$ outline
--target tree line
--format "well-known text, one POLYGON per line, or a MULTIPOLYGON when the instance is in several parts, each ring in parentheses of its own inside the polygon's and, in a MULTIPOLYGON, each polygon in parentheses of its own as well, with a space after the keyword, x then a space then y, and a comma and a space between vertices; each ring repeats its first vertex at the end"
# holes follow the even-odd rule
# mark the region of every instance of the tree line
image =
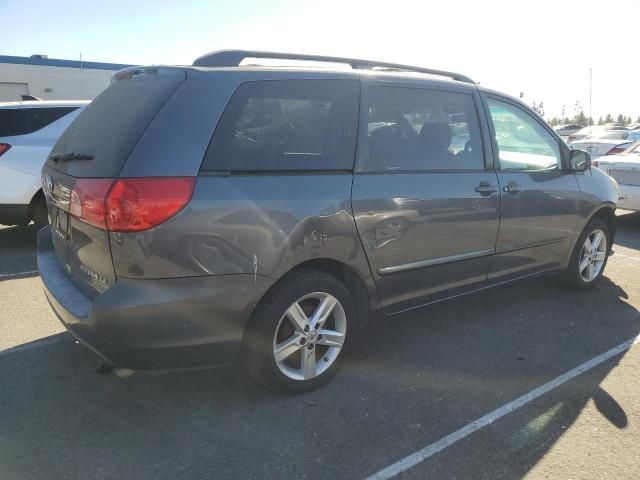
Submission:
POLYGON ((593 118, 585 115, 584 111, 580 108, 578 103, 576 103, 576 111, 572 117, 567 116, 561 117, 556 116, 549 118, 545 118, 544 106, 543 102, 533 102, 532 107, 534 111, 547 120, 548 123, 552 126, 570 124, 577 124, 586 126, 599 125, 604 125, 608 123, 617 123, 623 125, 629 125, 633 123, 640 123, 640 116, 637 117, 634 122, 633 117, 620 114, 614 117, 613 115, 609 114, 599 117, 596 123, 593 118))

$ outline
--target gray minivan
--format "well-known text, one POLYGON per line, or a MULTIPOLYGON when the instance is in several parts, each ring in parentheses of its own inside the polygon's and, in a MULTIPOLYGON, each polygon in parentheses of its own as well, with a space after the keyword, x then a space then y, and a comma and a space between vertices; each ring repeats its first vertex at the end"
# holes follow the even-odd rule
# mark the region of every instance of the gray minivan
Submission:
POLYGON ((410 66, 352 59, 242 51, 224 51, 205 55, 186 67, 134 67, 116 73, 110 86, 82 112, 56 144, 42 171, 51 225, 38 233, 38 266, 48 300, 59 318, 76 338, 115 366, 139 370, 215 366, 241 359, 257 379, 272 388, 298 393, 317 387, 335 374, 358 333, 376 315, 391 316, 448 298, 538 274, 560 272, 567 286, 581 290, 593 286, 603 273, 615 234, 616 184, 600 170, 591 168, 588 153, 570 149, 540 117, 518 100, 484 88, 460 74, 410 66), (296 67, 240 65, 248 59, 296 60, 296 67), (323 69, 317 62, 332 62, 323 69))

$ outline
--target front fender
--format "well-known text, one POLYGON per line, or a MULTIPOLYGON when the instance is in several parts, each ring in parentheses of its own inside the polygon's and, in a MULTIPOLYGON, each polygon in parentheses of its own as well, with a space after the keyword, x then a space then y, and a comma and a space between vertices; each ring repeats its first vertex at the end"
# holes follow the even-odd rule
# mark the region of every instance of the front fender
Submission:
POLYGON ((579 222, 576 234, 573 240, 572 251, 578 238, 588 222, 596 215, 605 209, 609 210, 606 214, 611 216, 612 220, 611 225, 611 236, 612 244, 615 237, 615 213, 616 205, 620 195, 618 186, 616 182, 604 172, 595 167, 592 167, 586 171, 575 174, 580 190, 579 222))

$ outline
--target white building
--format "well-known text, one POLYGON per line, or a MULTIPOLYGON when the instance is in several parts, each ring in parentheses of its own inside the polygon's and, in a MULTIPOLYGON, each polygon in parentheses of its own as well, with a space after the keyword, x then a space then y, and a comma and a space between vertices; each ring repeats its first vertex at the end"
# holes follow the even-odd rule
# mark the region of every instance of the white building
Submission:
POLYGON ((111 76, 114 72, 131 65, 55 59, 50 59, 45 56, 37 55, 30 57, 6 56, 0 55, 0 102, 21 100, 21 95, 31 95, 46 100, 91 100, 109 85, 111 76))

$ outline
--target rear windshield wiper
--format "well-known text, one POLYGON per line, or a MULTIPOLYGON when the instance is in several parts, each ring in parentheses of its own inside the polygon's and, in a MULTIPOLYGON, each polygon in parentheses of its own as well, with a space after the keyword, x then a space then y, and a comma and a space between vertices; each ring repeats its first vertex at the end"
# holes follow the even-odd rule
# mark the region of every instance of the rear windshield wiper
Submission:
POLYGON ((93 155, 75 153, 71 152, 72 153, 61 153, 52 155, 48 158, 55 162, 63 161, 80 160, 91 160, 96 157, 93 155))

